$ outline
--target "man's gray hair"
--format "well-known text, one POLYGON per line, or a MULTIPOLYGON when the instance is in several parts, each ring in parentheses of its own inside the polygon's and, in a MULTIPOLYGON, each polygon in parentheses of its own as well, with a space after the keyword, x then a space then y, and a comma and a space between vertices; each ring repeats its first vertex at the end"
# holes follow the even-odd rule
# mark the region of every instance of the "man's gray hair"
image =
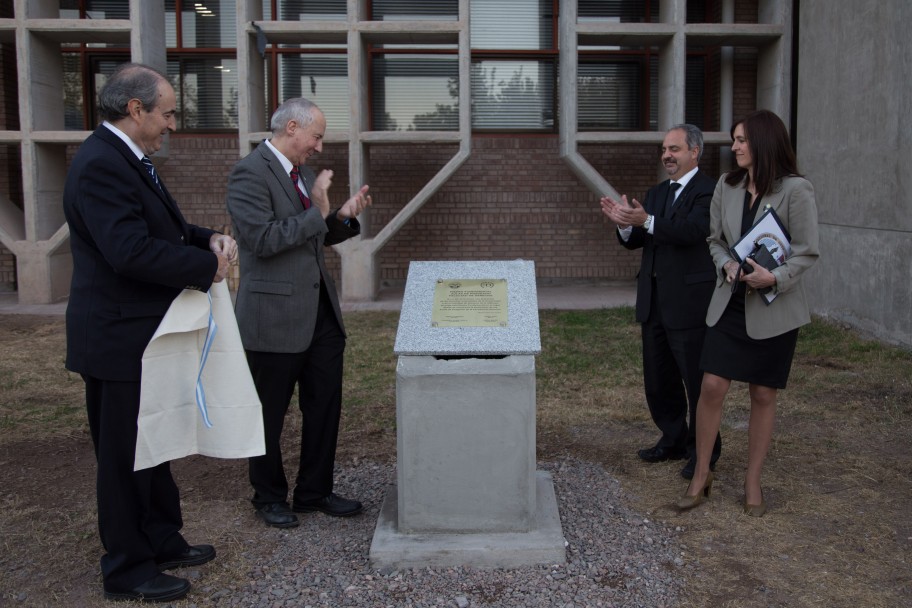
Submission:
POLYGON ((117 67, 104 84, 99 94, 98 109, 100 116, 106 121, 116 121, 129 115, 128 103, 132 99, 138 99, 148 112, 156 108, 159 98, 159 84, 163 81, 168 82, 166 76, 153 68, 142 64, 134 63, 124 63, 117 67))
POLYGON ((685 131, 686 143, 689 149, 698 148, 699 150, 697 161, 699 161, 704 149, 702 131, 697 127, 691 124, 682 123, 675 125, 668 129, 668 132, 679 129, 685 131))
POLYGON ((301 126, 306 126, 310 124, 314 121, 317 111, 320 111, 317 105, 308 99, 302 98, 291 98, 282 103, 275 111, 271 118, 270 127, 273 134, 277 134, 284 129, 289 121, 294 120, 301 126))

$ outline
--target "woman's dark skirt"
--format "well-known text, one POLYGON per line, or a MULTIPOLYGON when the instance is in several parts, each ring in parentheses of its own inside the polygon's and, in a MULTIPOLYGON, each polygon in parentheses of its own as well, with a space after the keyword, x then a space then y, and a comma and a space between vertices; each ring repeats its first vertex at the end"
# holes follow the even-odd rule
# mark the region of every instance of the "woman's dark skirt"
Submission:
MULTIPOLYGON (((765 339, 753 339, 747 336, 744 305, 745 298, 743 285, 730 299, 726 309, 716 325, 707 328, 701 359, 701 367, 704 371, 729 379, 783 390, 786 386, 797 341, 798 328, 780 335, 765 339)), ((753 292, 749 297, 760 297, 753 292)))

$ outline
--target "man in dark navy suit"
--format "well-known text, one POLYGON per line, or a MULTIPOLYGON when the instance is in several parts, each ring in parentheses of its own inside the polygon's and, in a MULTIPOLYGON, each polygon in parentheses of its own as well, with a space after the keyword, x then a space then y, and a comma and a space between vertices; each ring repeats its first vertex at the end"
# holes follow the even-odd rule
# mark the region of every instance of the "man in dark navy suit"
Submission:
MULTIPOLYGON (((703 373, 699 366, 704 337, 706 312, 717 277, 706 239, 709 233, 709 211, 716 182, 697 167, 703 150, 703 133, 694 125, 680 124, 667 130, 662 146, 662 162, 669 179, 650 189, 643 204, 634 199, 629 203, 625 195, 620 202, 607 196, 601 199, 602 212, 618 226, 617 238, 625 248, 643 250, 637 286, 636 320, 641 323, 645 393, 651 416, 662 435, 655 446, 638 450, 639 457, 648 463, 689 458, 681 473, 685 478, 692 479, 695 463, 695 419, 703 373)), ((712 457, 713 467, 721 452, 721 439, 717 436, 712 457)))
POLYGON ((233 238, 187 223, 148 159, 161 147, 166 132, 175 130, 176 97, 173 88, 162 74, 142 64, 124 64, 111 75, 99 94, 99 110, 104 122, 83 143, 72 161, 64 191, 64 210, 69 229, 74 268, 67 314, 67 368, 82 375, 85 382, 88 419, 97 461, 97 498, 99 533, 106 552, 101 559, 105 598, 168 602, 186 596, 191 584, 162 570, 202 564, 216 557, 211 545, 189 546, 180 533, 182 523, 179 493, 167 462, 150 469, 133 471, 140 397, 141 361, 145 349, 175 297, 185 288, 207 291, 213 282, 223 281, 238 250, 233 238))

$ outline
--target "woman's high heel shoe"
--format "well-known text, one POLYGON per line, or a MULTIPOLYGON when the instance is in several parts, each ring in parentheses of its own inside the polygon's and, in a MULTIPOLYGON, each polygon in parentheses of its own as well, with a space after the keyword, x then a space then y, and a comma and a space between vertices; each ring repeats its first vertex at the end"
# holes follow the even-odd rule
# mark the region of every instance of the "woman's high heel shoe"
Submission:
POLYGON ((713 475, 710 471, 702 489, 692 496, 685 493, 676 503, 677 508, 681 510, 688 510, 697 506, 702 502, 704 497, 709 498, 713 481, 713 475))
POLYGON ((748 504, 745 496, 744 504, 744 514, 753 517, 761 517, 767 512, 767 504, 761 490, 761 502, 757 505, 748 504))

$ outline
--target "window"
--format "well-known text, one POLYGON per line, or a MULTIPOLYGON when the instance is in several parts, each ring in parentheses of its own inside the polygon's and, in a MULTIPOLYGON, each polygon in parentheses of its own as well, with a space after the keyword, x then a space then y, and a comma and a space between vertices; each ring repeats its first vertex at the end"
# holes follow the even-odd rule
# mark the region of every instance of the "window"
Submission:
MULTIPOLYGON (((560 1, 554 0, 470 0, 471 90, 471 127, 477 133, 557 133, 559 56, 558 30, 560 1)), ((458 128, 458 83, 455 46, 421 47, 400 45, 370 46, 372 130, 430 129, 453 130, 458 128)), ((581 47, 578 71, 578 129, 583 130, 652 131, 658 129, 658 49, 650 47, 581 47)), ((647 23, 659 21, 659 0, 577 0, 578 20, 647 23)), ((413 0, 373 0, 372 19, 456 18, 457 2, 430 3, 413 0)), ((702 49, 689 49, 687 64, 687 120, 703 125, 705 53, 702 49)), ((704 0, 692 0, 687 3, 687 21, 699 21, 706 13, 704 0)))
POLYGON ((82 72, 79 53, 64 53, 62 58, 63 72, 64 124, 66 129, 73 130, 84 130, 84 115, 86 111, 84 97, 82 72))
POLYGON ((175 89, 177 96, 178 116, 178 130, 211 131, 237 128, 237 69, 235 56, 223 57, 206 55, 169 58, 167 68, 167 75, 175 89))
MULTIPOLYGON (((470 78, 472 128, 476 131, 550 132, 554 130, 557 46, 555 36, 554 0, 472 0, 470 7, 472 61, 470 78)), ((379 45, 371 47, 371 117, 373 130, 406 130, 415 129, 458 130, 458 101, 459 93, 457 50, 455 45, 418 46, 379 45)), ((408 19, 457 19, 458 1, 432 3, 403 0, 374 0, 372 16, 375 20, 408 19)))
POLYGON ((380 55, 373 60, 371 77, 372 89, 372 114, 374 130, 458 130, 458 65, 455 55, 413 54, 380 55))
MULTIPOLYGON (((200 2, 185 0, 165 0, 165 34, 167 50, 166 74, 174 87, 178 106, 176 118, 178 130, 201 132, 223 132, 237 129, 237 115, 236 0, 207 0, 200 2)), ((63 46, 65 125, 67 129, 81 130, 94 127, 100 121, 96 109, 97 94, 107 77, 119 64, 130 60, 129 45, 76 44, 63 46)), ((61 16, 84 19, 129 19, 129 0, 61 0, 61 16)))
MULTIPOLYGON (((319 105, 325 112, 328 130, 345 130, 349 128, 349 94, 346 44, 303 44, 267 44, 264 59, 264 70, 266 77, 266 86, 264 91, 266 114, 264 121, 267 126, 273 110, 282 102, 290 98, 305 97, 319 105)), ((263 18, 267 20, 291 21, 346 20, 347 0, 261 0, 263 4, 263 18)))
POLYGON ((60 0, 60 18, 83 19, 129 19, 129 0, 60 0))
POLYGON ((236 47, 236 2, 232 0, 204 0, 200 2, 185 0, 165 0, 165 29, 167 53, 167 74, 177 94, 178 111, 177 120, 178 131, 217 132, 236 129, 237 125, 237 108, 238 90, 236 47))
MULTIPOLYGON (((282 101, 296 97, 305 97, 324 109, 328 130, 347 130, 349 126, 349 89, 347 73, 347 56, 343 54, 326 54, 316 53, 308 54, 287 53, 278 55, 278 79, 277 86, 280 93, 279 97, 282 101)), ((273 108, 279 104, 267 104, 267 124, 273 108)))
POLYGON ((580 62, 578 68, 578 127, 579 131, 594 130, 602 131, 621 130, 638 130, 643 122, 641 95, 643 88, 642 79, 646 70, 643 59, 631 58, 600 61, 580 62))
POLYGON ((277 20, 290 20, 294 21, 308 19, 345 19, 347 11, 347 0, 272 0, 263 0, 264 14, 264 19, 272 19, 271 15, 278 15, 277 20))
POLYGON ((471 46, 473 50, 512 50, 535 51, 556 49, 555 32, 555 17, 552 0, 499 0, 495 3, 488 0, 471 0, 471 46))
POLYGON ((692 124, 704 130, 708 129, 709 125, 706 107, 706 56, 702 54, 689 55, 686 60, 685 95, 685 122, 692 124))
POLYGON ((426 19, 439 20, 456 19, 458 15, 458 0, 436 0, 432 2, 418 2, 407 0, 373 0, 371 4, 372 11, 371 20, 422 20, 426 19))
MULTIPOLYGON (((583 131, 654 131, 658 129, 658 47, 591 47, 581 46, 578 68, 578 130, 583 131)), ((659 0, 636 2, 628 0, 578 0, 578 19, 582 21, 641 22, 658 22, 659 0)), ((685 88, 685 121, 701 128, 706 127, 706 51, 702 48, 689 48, 686 61, 685 88)), ((705 2, 698 0, 687 0, 687 22, 699 22, 705 20, 705 2)))
POLYGON ((577 15, 579 21, 594 20, 607 20, 626 23, 659 22, 659 0, 642 0, 638 1, 624 0, 578 0, 577 15))
MULTIPOLYGON (((470 90, 472 131, 482 133, 556 133, 558 109, 558 11, 564 0, 470 0, 470 90)), ((178 129, 193 132, 229 132, 238 125, 237 29, 237 7, 249 2, 262 2, 263 19, 288 21, 347 20, 348 0, 164 0, 166 26, 167 72, 178 96, 178 129)), ((458 50, 455 44, 366 44, 369 94, 369 130, 458 130, 459 99, 458 50)), ((579 130, 657 130, 658 49, 654 47, 602 47, 579 48, 577 113, 579 130)), ((266 120, 280 101, 304 95, 324 108, 330 131, 350 128, 348 60, 346 44, 302 43, 267 44, 264 55, 266 120)), ((104 76, 117 64, 130 59, 127 45, 63 44, 65 123, 68 129, 85 129, 97 124, 95 98, 104 76)), ((372 0, 366 4, 371 20, 458 20, 459 0, 372 0)), ((641 23, 658 22, 660 0, 577 0, 578 20, 641 23)), ((709 50, 697 47, 687 49, 685 119, 702 127, 707 122, 705 104, 709 50)), ((129 0, 61 0, 61 14, 69 19, 129 18, 129 0)), ((706 0, 687 0, 687 22, 706 21, 706 0)))
POLYGON ((505 0, 494 3, 481 0, 471 0, 472 94, 472 128, 476 131, 551 132, 555 130, 557 70, 557 52, 555 3, 551 0, 505 0))
POLYGON ((472 129, 479 131, 554 131, 556 69, 553 60, 542 61, 530 60, 491 60, 472 61, 471 83, 472 87, 472 129))
MULTIPOLYGON (((391 44, 377 44, 368 46, 370 57, 371 106, 370 114, 372 130, 458 130, 458 99, 459 93, 457 48, 456 44, 418 45, 391 44)), ((458 19, 458 0, 441 0, 432 3, 409 0, 374 0, 371 4, 371 19, 377 21, 430 20, 446 21, 458 19)))
MULTIPOLYGON (((125 61, 129 61, 130 53, 128 45, 102 44, 62 44, 63 89, 64 109, 64 128, 68 130, 83 130, 94 127, 100 120, 97 116, 96 105, 97 93, 104 81, 103 75, 111 73, 116 65, 125 61)), ((60 0, 60 17, 66 19, 129 19, 129 0, 60 0)))

